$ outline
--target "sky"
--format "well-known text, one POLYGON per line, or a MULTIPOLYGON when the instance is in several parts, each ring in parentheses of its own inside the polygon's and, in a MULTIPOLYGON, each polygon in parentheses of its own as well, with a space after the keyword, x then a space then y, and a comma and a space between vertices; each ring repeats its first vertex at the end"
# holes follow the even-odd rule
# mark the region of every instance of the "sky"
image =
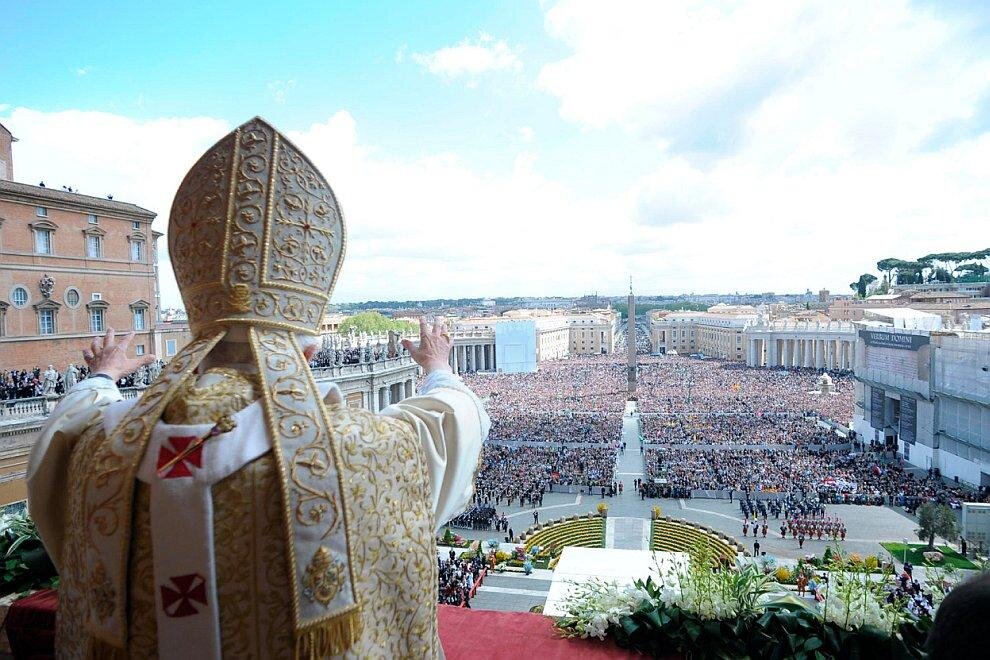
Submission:
MULTIPOLYGON (((646 294, 849 291, 849 284, 883 257, 912 258, 933 252, 983 249, 990 243, 990 6, 980 2, 827 1, 733 2, 678 1, 338 2, 99 2, 6 0, 0 33, 0 120, 19 140, 14 147, 14 179, 129 201, 157 212, 155 228, 165 232, 172 198, 185 172, 208 147, 251 116, 262 115, 298 144, 324 173, 341 202, 348 228, 347 256, 333 299, 339 302, 493 296, 623 294, 632 274, 638 291, 646 294)), ((181 304, 163 240, 161 290, 164 307, 181 304)))

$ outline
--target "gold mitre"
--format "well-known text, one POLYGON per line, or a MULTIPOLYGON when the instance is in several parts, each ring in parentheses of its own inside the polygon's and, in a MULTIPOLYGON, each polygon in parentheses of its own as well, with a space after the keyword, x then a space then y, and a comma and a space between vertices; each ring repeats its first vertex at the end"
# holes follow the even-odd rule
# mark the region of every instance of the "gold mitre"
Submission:
POLYGON ((267 121, 255 116, 215 144, 191 168, 178 189, 171 210, 168 236, 170 256, 194 337, 220 327, 247 323, 315 335, 344 257, 345 229, 342 211, 328 183, 307 157, 267 121))

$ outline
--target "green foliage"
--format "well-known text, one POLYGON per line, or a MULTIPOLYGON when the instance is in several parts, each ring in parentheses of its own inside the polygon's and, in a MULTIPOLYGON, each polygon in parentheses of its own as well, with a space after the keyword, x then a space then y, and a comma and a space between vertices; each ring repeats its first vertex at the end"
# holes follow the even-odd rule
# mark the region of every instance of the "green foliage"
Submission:
POLYGON ((922 658, 925 639, 930 621, 909 622, 899 627, 898 635, 887 635, 864 628, 848 630, 822 620, 812 609, 791 600, 781 600, 764 605, 758 613, 747 613, 728 619, 706 620, 679 607, 665 604, 660 600, 660 588, 651 580, 639 584, 651 597, 630 615, 621 618, 618 625, 609 629, 619 647, 636 650, 650 657, 663 657, 679 653, 690 660, 739 658, 779 660, 784 658, 811 659, 867 657, 886 658, 922 658))
POLYGON ((4 515, 0 520, 0 588, 0 596, 58 585, 58 577, 54 567, 39 537, 34 523, 26 513, 4 515))
MULTIPOLYGON (((929 282, 976 282, 987 281, 987 274, 990 267, 979 262, 990 259, 990 248, 971 252, 953 252, 931 253, 913 260, 904 260, 894 257, 890 257, 879 260, 876 264, 877 270, 885 274, 887 282, 901 284, 919 284, 929 282)), ((860 294, 860 279, 850 284, 850 288, 860 294)))
POLYGON ((347 334, 352 328, 358 333, 364 332, 370 334, 384 334, 391 330, 397 332, 413 332, 418 331, 417 325, 409 322, 390 319, 375 311, 357 313, 341 322, 339 333, 347 334))
POLYGON ((859 276, 857 281, 850 284, 850 288, 854 290, 860 298, 865 298, 867 295, 867 290, 869 285, 877 281, 877 277, 869 273, 865 273, 859 276))
POLYGON ((934 550, 934 539, 936 535, 949 540, 955 539, 958 535, 958 521, 954 512, 950 507, 932 502, 925 502, 917 511, 919 527, 916 532, 920 540, 927 541, 929 550, 934 550))
MULTIPOLYGON (((964 557, 956 551, 948 546, 942 545, 937 545, 934 549, 945 556, 941 566, 946 568, 976 570, 980 569, 978 564, 964 557)), ((912 564, 922 566, 929 564, 922 553, 929 551, 927 544, 916 543, 907 545, 906 557, 912 564)), ((903 561, 905 556, 905 544, 898 542, 884 542, 880 545, 898 562, 903 561)))
MULTIPOLYGON (((637 315, 645 314, 653 310, 682 311, 707 311, 709 305, 702 303, 688 302, 663 303, 645 303, 637 302, 636 309, 637 315)), ((626 318, 628 313, 627 303, 623 302, 613 303, 613 309, 619 313, 622 318, 626 318)))

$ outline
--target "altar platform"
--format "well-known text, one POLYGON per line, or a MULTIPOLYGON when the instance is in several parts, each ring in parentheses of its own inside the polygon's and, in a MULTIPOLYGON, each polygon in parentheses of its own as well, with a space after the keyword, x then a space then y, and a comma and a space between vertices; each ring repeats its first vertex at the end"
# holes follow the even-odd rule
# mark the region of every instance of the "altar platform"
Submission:
POLYGON ((643 550, 582 548, 565 546, 555 569, 543 613, 548 616, 565 616, 564 601, 578 584, 597 579, 622 585, 630 585, 639 579, 644 579, 657 572, 658 566, 664 573, 671 569, 687 569, 689 558, 688 553, 672 552, 654 552, 643 550))

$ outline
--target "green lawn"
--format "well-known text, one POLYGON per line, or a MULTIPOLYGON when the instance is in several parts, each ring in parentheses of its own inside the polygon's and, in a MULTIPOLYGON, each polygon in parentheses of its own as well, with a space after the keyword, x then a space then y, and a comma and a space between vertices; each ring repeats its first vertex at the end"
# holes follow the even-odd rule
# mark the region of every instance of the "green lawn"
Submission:
MULTIPOLYGON (((976 565, 951 548, 936 544, 935 548, 945 556, 945 560, 936 566, 950 566, 962 569, 978 569, 976 565)), ((907 558, 914 566, 923 566, 927 564, 923 554, 928 546, 922 542, 917 544, 908 544, 907 558)), ((903 543, 897 542, 884 542, 880 544, 899 562, 903 561, 905 547, 903 543)))

